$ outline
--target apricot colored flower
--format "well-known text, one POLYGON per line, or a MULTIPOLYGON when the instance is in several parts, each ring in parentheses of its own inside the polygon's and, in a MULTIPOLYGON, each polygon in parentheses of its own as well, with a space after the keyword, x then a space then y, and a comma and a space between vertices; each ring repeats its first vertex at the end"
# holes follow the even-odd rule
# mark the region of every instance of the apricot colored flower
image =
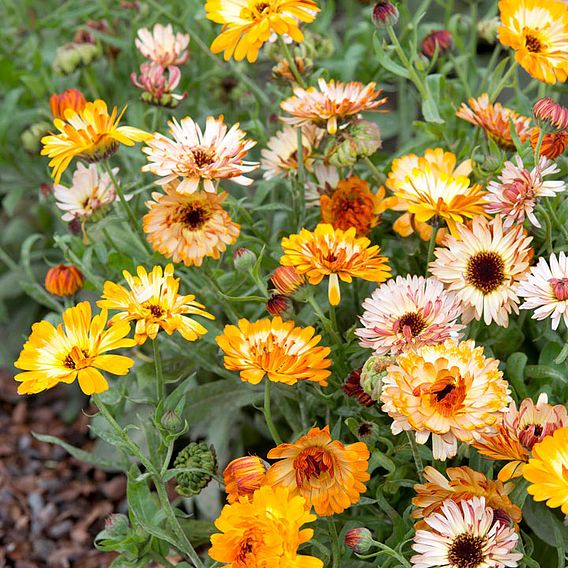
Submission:
POLYGON ((241 130, 238 123, 232 126, 230 131, 224 122, 224 118, 221 114, 218 118, 208 116, 204 132, 190 117, 184 117, 179 123, 174 117, 168 124, 173 140, 159 133, 154 134, 143 149, 150 163, 143 166, 142 171, 151 172, 161 178, 155 184, 164 185, 181 177, 181 182, 176 189, 180 194, 190 194, 199 190, 201 184, 205 191, 212 193, 217 191, 216 182, 223 179, 230 179, 237 184, 248 186, 253 180, 243 175, 257 169, 258 163, 244 161, 248 151, 257 143, 246 139, 246 133, 241 130))
POLYGON ((52 388, 60 383, 70 384, 77 378, 81 390, 88 395, 99 393, 108 390, 108 384, 100 370, 116 375, 126 375, 135 362, 130 357, 107 353, 113 350, 132 347, 136 344, 134 340, 126 338, 130 331, 130 324, 125 321, 106 329, 107 311, 103 309, 99 315, 92 316, 90 302, 81 302, 76 306, 65 310, 62 315, 63 323, 55 327, 46 320, 33 324, 31 335, 24 345, 19 357, 13 366, 24 371, 13 377, 22 384, 18 387, 18 394, 34 394, 52 388))
POLYGON ((556 0, 551 0, 545 4, 540 0, 500 0, 499 4, 501 23, 498 33, 500 42, 504 45, 512 48, 515 52, 515 60, 534 78, 547 83, 565 82, 568 75, 568 8, 563 2, 556 0))
MULTIPOLYGON (((564 153, 568 144, 568 131, 559 131, 561 132, 547 133, 545 134, 541 142, 540 155, 553 160, 555 159, 564 153)), ((537 146, 540 134, 538 127, 536 127, 531 131, 530 138, 531 147, 535 150, 537 146)))
MULTIPOLYGON (((416 495, 411 502, 416 507, 411 516, 415 519, 423 519, 435 512, 439 512, 445 500, 450 499, 457 503, 476 497, 484 497, 487 506, 503 512, 517 525, 522 519, 521 509, 512 503, 508 496, 514 488, 514 484, 504 484, 500 481, 489 480, 485 475, 466 466, 447 468, 446 473, 447 478, 431 466, 425 466, 423 473, 426 483, 414 485, 416 495)), ((423 520, 416 524, 416 528, 427 528, 428 526, 423 520)))
POLYGON ((97 302, 98 307, 120 311, 108 322, 113 325, 119 322, 135 321, 135 339, 138 344, 143 344, 148 338, 155 339, 161 328, 170 336, 177 330, 185 340, 195 341, 207 332, 206 328, 190 316, 198 315, 210 319, 215 319, 214 316, 205 311, 203 305, 195 301, 195 295, 179 295, 179 278, 175 278, 173 264, 168 264, 163 271, 161 266, 155 266, 149 274, 142 265, 137 267, 137 277, 124 270, 123 275, 130 289, 110 281, 105 282, 102 299, 97 302))
POLYGON ((338 305, 340 301, 339 279, 350 284, 354 277, 374 282, 383 282, 390 276, 390 268, 387 263, 388 259, 380 255, 380 249, 378 245, 370 246, 370 240, 364 237, 356 238, 356 229, 352 227, 346 231, 335 229, 329 224, 319 224, 313 232, 304 229, 298 234, 294 234, 282 239, 282 246, 284 253, 279 262, 285 266, 294 266, 298 273, 306 275, 310 284, 315 285, 319 284, 325 276, 329 276, 328 295, 330 304, 338 305))
POLYGON ((532 253, 530 245, 532 238, 524 235, 522 225, 515 226, 504 232, 502 217, 497 217, 490 221, 480 217, 475 217, 471 228, 462 225, 458 226, 459 240, 450 235, 445 242, 446 248, 435 248, 436 260, 430 264, 431 273, 439 280, 446 284, 448 289, 455 292, 462 302, 463 314, 462 319, 466 324, 473 319, 483 320, 487 326, 494 320, 500 326, 507 327, 510 311, 518 312, 519 299, 517 295, 518 283, 528 271, 532 253))
POLYGON ((305 276, 297 273, 294 267, 290 266, 279 266, 274 271, 270 279, 275 289, 281 294, 285 296, 293 296, 306 282, 305 276))
POLYGON ((317 558, 298 554, 298 547, 313 538, 313 529, 300 528, 305 524, 313 521, 317 518, 306 510, 305 501, 301 496, 291 494, 287 489, 264 486, 254 493, 250 502, 246 497, 242 497, 237 501, 224 507, 214 524, 220 532, 212 535, 209 555, 212 559, 222 563, 227 568, 244 568, 248 567, 269 568, 323 568, 323 562, 317 558))
POLYGON ((293 321, 284 322, 279 316, 272 319, 264 319, 252 323, 245 319, 239 319, 238 326, 226 325, 222 335, 216 337, 216 341, 225 354, 224 365, 229 370, 240 371, 241 380, 253 384, 259 384, 266 375, 270 381, 292 385, 301 380, 307 380, 327 387, 327 379, 331 373, 328 369, 332 362, 328 357, 331 348, 318 345, 321 339, 321 335, 316 335, 313 327, 296 327, 293 321))
POLYGON ((268 458, 280 460, 268 469, 265 483, 270 486, 288 488, 293 495, 300 495, 305 498, 308 508, 313 507, 318 516, 329 516, 343 511, 360 500, 361 495, 367 490, 364 483, 370 479, 368 471, 369 450, 363 442, 346 445, 337 440, 332 440, 328 425, 322 429, 313 428, 293 444, 281 444, 268 452, 268 458))
POLYGON ((250 497, 263 485, 268 465, 260 457, 253 455, 238 458, 230 462, 225 469, 223 474, 228 503, 233 503, 237 501, 242 497, 250 497))
POLYGON ((156 23, 151 31, 146 28, 139 29, 135 41, 135 45, 144 57, 155 63, 165 67, 182 65, 187 61, 189 54, 186 49, 189 44, 190 38, 189 34, 178 33, 174 34, 171 24, 164 26, 158 23, 156 23))
POLYGON ((560 507, 564 514, 568 516, 568 427, 564 427, 555 431, 552 435, 544 437, 542 441, 533 447, 533 456, 523 470, 523 475, 530 483, 527 491, 537 501, 546 501, 547 506, 551 508, 560 507))
POLYGON ((568 109, 560 104, 549 98, 545 97, 546 98, 541 98, 533 105, 533 114, 537 123, 547 129, 551 129, 561 131, 568 130, 568 109))
POLYGON ((188 195, 182 195, 175 190, 179 181, 174 181, 165 186, 165 194, 157 192, 152 193, 152 200, 146 202, 149 212, 143 217, 143 227, 148 240, 154 249, 167 258, 171 258, 175 262, 182 262, 187 266, 201 266, 204 257, 220 258, 220 254, 226 250, 227 246, 235 243, 240 233, 240 226, 232 221, 228 213, 223 209, 222 204, 226 197, 226 193, 213 194, 204 192, 199 192, 188 195))
POLYGON ((51 294, 62 297, 71 296, 75 294, 84 287, 84 276, 78 268, 72 265, 60 264, 49 269, 45 278, 45 287, 51 294))
POLYGON ((452 339, 441 344, 423 347, 415 351, 407 351, 398 357, 395 365, 390 366, 384 379, 381 395, 382 408, 393 420, 391 428, 394 435, 404 431, 415 430, 417 442, 424 445, 432 433, 433 455, 435 459, 444 460, 456 455, 458 440, 471 445, 484 432, 491 433, 510 403, 508 384, 503 378, 498 361, 484 356, 482 347, 476 347, 473 341, 456 342, 452 339))
POLYGON ((226 62, 233 56, 236 61, 240 61, 245 58, 251 63, 257 60, 259 51, 263 44, 268 41, 273 33, 280 35, 290 36, 297 43, 303 42, 304 36, 299 27, 300 22, 312 23, 320 9, 314 0, 207 0, 205 7, 208 19, 216 23, 223 24, 222 32, 214 41, 211 46, 211 50, 214 54, 223 52, 226 62))
POLYGON ((87 102, 83 94, 78 89, 71 88, 59 94, 52 94, 50 98, 50 107, 53 118, 61 119, 65 119, 65 111, 69 108, 76 112, 82 111, 85 107, 87 102))
POLYGON ((460 337, 459 331, 464 327, 456 322, 461 314, 461 305, 454 293, 444 290, 443 284, 435 279, 408 275, 404 278, 400 276, 381 285, 362 304, 364 311, 360 319, 363 326, 355 331, 355 335, 360 337, 360 346, 373 349, 376 355, 397 355, 405 350, 417 348, 421 346, 440 343, 450 338, 456 339, 460 337))
POLYGON ((74 158, 79 158, 89 162, 96 162, 109 157, 117 150, 119 145, 133 146, 136 142, 147 140, 151 135, 137 128, 126 126, 118 126, 126 107, 118 116, 116 106, 109 115, 106 103, 100 99, 93 102, 87 102, 84 108, 79 111, 69 108, 64 111, 64 119, 54 118, 54 126, 60 133, 51 134, 42 138, 43 147, 41 154, 52 158, 48 165, 52 168, 52 176, 58 185, 61 176, 74 158))
POLYGON ((525 142, 529 137, 531 133, 531 119, 527 117, 520 115, 514 111, 503 106, 499 103, 490 103, 488 94, 484 93, 478 99, 470 98, 468 101, 469 106, 463 103, 455 115, 465 120, 476 126, 482 128, 487 136, 492 139, 501 147, 507 150, 515 150, 515 145, 510 130, 510 126, 512 122, 515 131, 521 142, 525 142))
POLYGON ((295 87, 293 96, 281 102, 281 109, 292 116, 282 118, 283 121, 291 125, 306 125, 312 123, 322 128, 326 128, 330 134, 335 134, 338 129, 348 124, 350 119, 365 111, 376 111, 378 107, 386 103, 387 97, 381 98, 382 90, 375 90, 376 84, 372 82, 366 85, 358 82, 343 83, 332 80, 327 84, 322 77, 318 81, 318 88, 314 87, 307 88, 295 87))

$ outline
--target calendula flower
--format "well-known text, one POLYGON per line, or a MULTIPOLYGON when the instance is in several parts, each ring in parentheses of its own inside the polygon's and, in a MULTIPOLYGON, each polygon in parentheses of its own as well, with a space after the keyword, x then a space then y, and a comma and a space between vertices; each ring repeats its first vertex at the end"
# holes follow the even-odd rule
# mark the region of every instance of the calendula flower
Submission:
POLYGON ((531 267, 530 271, 520 283, 518 293, 524 301, 520 309, 534 309, 533 319, 541 320, 550 317, 552 329, 557 330, 562 318, 568 326, 568 258, 562 250, 558 255, 552 254, 548 261, 541 257, 536 266, 531 267))
POLYGON ((434 513, 425 519, 427 530, 417 530, 412 547, 417 554, 410 559, 413 568, 507 568, 517 567, 524 554, 515 552, 518 542, 518 536, 514 528, 501 521, 495 511, 487 505, 484 497, 473 497, 458 504, 449 498, 441 507, 440 512, 434 513))
POLYGON ((59 94, 52 94, 50 98, 50 107, 53 117, 59 119, 65 119, 65 110, 70 109, 76 112, 82 111, 85 107, 87 102, 83 94, 78 89, 71 88, 59 94))
POLYGON ((566 6, 562 1, 552 0, 544 4, 539 0, 500 0, 499 4, 501 23, 499 30, 499 39, 502 44, 515 50, 515 59, 532 77, 541 81, 552 84, 565 81, 568 76, 568 11, 566 6))
POLYGON ((190 38, 189 34, 178 33, 174 34, 171 24, 164 26, 157 23, 150 32, 147 28, 142 28, 138 30, 135 44, 141 54, 152 62, 156 63, 165 67, 181 65, 187 61, 189 54, 186 49, 189 44, 190 38))
POLYGON ((196 192, 201 185, 206 192, 216 193, 216 182, 222 179, 230 179, 237 184, 248 186, 253 180, 242 175, 251 172, 258 167, 257 163, 243 161, 248 151, 257 143, 246 139, 246 134, 239 127, 238 123, 228 129, 224 122, 224 118, 222 114, 218 118, 208 116, 204 132, 190 117, 185 117, 179 123, 174 117, 168 124, 174 141, 159 133, 155 133, 143 149, 150 163, 143 166, 142 171, 149 171, 160 177, 156 184, 164 185, 181 177, 181 182, 176 189, 180 194, 190 194, 196 192))
POLYGON ((522 475, 524 465, 528 460, 533 446, 560 428, 568 426, 568 413, 563 405, 549 405, 546 393, 541 393, 536 404, 529 398, 523 400, 518 409, 513 401, 497 427, 497 435, 483 435, 473 445, 483 455, 496 460, 503 460, 509 462, 499 472, 498 477, 502 482, 522 475))
POLYGON ((223 474, 228 503, 233 503, 237 501, 242 497, 250 498, 264 483, 266 472, 268 465, 260 457, 253 455, 238 458, 230 462, 225 469, 223 474))
POLYGON ((355 176, 339 181, 336 189, 330 194, 321 194, 320 202, 322 222, 330 224, 336 229, 347 230, 354 226, 357 236, 367 236, 374 227, 378 225, 380 216, 389 206, 390 200, 385 198, 385 190, 381 187, 377 193, 372 192, 367 182, 355 176))
POLYGON ((386 103, 387 97, 381 98, 382 90, 375 90, 376 85, 374 82, 364 85, 358 82, 343 83, 332 80, 327 84, 321 77, 318 81, 319 89, 312 87, 306 89, 299 87, 295 87, 293 96, 281 102, 281 109, 293 116, 281 118, 286 123, 299 126, 312 123, 326 129, 331 134, 335 134, 339 128, 346 126, 352 118, 365 111, 376 111, 378 107, 386 103))
POLYGON ((411 430, 415 430, 417 443, 424 444, 432 433, 433 459, 445 460, 456 455, 458 440, 471 444, 484 432, 491 433, 510 402, 508 385, 498 367, 499 361, 484 356, 482 347, 476 347, 473 341, 456 342, 452 339, 441 344, 425 346, 415 351, 407 351, 398 356, 395 365, 390 366, 384 379, 381 394, 382 408, 393 420, 391 427, 393 434, 411 430))
POLYGON ((305 524, 313 521, 317 518, 307 511, 305 501, 300 495, 293 495, 287 489, 264 486, 254 493, 250 502, 246 497, 242 497, 237 501, 224 507, 215 523, 216 528, 221 532, 211 535, 212 546, 209 550, 209 555, 212 559, 222 563, 227 568, 263 567, 300 568, 323 568, 323 562, 317 558, 298 554, 298 547, 312 538, 313 529, 300 528, 305 524))
POLYGON ((328 295, 330 304, 338 305, 340 301, 339 280, 350 283, 354 277, 375 282, 383 282, 390 276, 390 268, 387 263, 388 259, 380 255, 380 249, 378 245, 370 246, 370 240, 364 237, 356 238, 356 231, 354 227, 346 231, 335 229, 330 224, 319 224, 313 232, 304 229, 298 234, 294 234, 282 239, 282 246, 284 253, 279 262, 284 266, 294 266, 298 274, 305 274, 310 284, 315 285, 319 284, 325 276, 329 276, 328 295))
MULTIPOLYGON (((435 512, 440 512, 443 504, 448 498, 457 503, 476 497, 484 497, 487 506, 503 512, 510 520, 517 524, 522 520, 522 514, 520 508, 513 504, 508 496, 515 486, 510 483, 505 485, 500 481, 489 480, 485 475, 466 466, 447 468, 446 473, 447 478, 431 466, 425 466, 423 473, 426 482, 422 484, 416 484, 414 488, 416 495, 411 501, 416 508, 412 513, 412 519, 425 519, 435 512)), ((416 528, 427 529, 428 525, 424 521, 420 521, 416 524, 416 528)))
POLYGON ((539 126, 560 131, 568 130, 568 109, 548 97, 541 98, 533 105, 533 114, 539 126))
POLYGON ((305 276, 297 273, 294 267, 290 266, 279 266, 274 271, 270 278, 273 285, 279 293, 285 296, 293 296, 306 282, 305 276))
POLYGON ((487 204, 484 209, 489 213, 503 215, 503 226, 506 231, 514 225, 522 225, 527 217, 536 228, 541 226, 534 213, 534 209, 537 203, 537 199, 541 197, 552 197, 566 189, 564 181, 544 180, 545 177, 558 173, 560 169, 552 162, 542 155, 538 163, 532 170, 526 169, 521 158, 516 155, 516 164, 510 161, 506 161, 497 182, 492 180, 488 186, 488 193, 486 197, 487 204))
MULTIPOLYGON (((88 168, 79 162, 72 178, 72 183, 69 188, 59 184, 55 184, 53 190, 57 207, 63 211, 62 220, 70 222, 77 219, 82 222, 95 220, 116 200, 117 194, 114 185, 108 173, 99 174, 96 164, 89 164, 88 168)), ((111 170, 115 176, 118 172, 118 167, 111 170)))
POLYGON ((460 335, 459 331, 464 327, 456 322, 461 314, 461 305, 454 293, 446 291, 442 283, 435 279, 408 275, 404 278, 400 276, 381 285, 362 304, 364 312, 360 319, 363 326, 355 331, 362 347, 373 349, 376 355, 397 355, 406 350, 439 343, 451 338, 457 339, 460 335))
POLYGON ((462 225, 458 226, 459 240, 449 235, 445 242, 447 248, 435 248, 436 260, 430 264, 431 273, 439 280, 446 284, 448 289, 455 292, 462 303, 463 312, 462 319, 466 324, 473 319, 483 319, 487 326, 494 320, 500 326, 507 327, 509 315, 513 310, 517 314, 519 301, 517 294, 518 283, 528 271, 532 253, 530 246, 532 238, 524 235, 522 226, 518 225, 505 232, 501 216, 489 221, 481 217, 475 217, 471 228, 462 225))
POLYGON ((51 294, 62 297, 71 296, 75 294, 84 287, 84 276, 78 268, 72 265, 60 264, 49 269, 45 278, 45 287, 51 294))
POLYGON ((88 395, 99 393, 108 389, 108 384, 100 370, 116 375, 126 375, 135 362, 130 357, 107 353, 113 350, 132 347, 136 344, 134 340, 126 338, 130 331, 130 323, 123 322, 106 329, 107 315, 106 309, 92 318, 91 307, 88 302, 81 302, 76 306, 65 310, 62 315, 63 323, 55 327, 46 320, 33 324, 31 334, 14 366, 24 371, 13 377, 22 384, 18 387, 18 394, 34 394, 51 388, 60 383, 70 384, 77 378, 81 390, 88 395))
MULTIPOLYGON (((264 171, 263 177, 266 179, 271 179, 280 175, 285 176, 298 169, 298 129, 290 126, 285 126, 283 130, 271 137, 267 144, 267 148, 261 151, 262 158, 261 163, 261 167, 264 171)), ((312 125, 308 125, 302 128, 302 142, 303 160, 304 166, 308 171, 312 171, 314 162, 312 155, 321 140, 323 134, 322 130, 312 125)))
POLYGON ((117 150, 120 144, 131 146, 140 141, 147 140, 151 135, 137 128, 126 126, 118 126, 126 107, 118 116, 116 106, 109 115, 106 103, 100 99, 93 102, 87 102, 82 110, 65 109, 64 119, 54 118, 54 126, 60 133, 51 134, 42 138, 43 147, 41 154, 51 158, 52 175, 57 185, 63 173, 74 158, 79 158, 89 162, 96 162, 109 157, 117 150))
MULTIPOLYGON (((540 155, 553 160, 563 154, 568 144, 568 131, 563 131, 559 132, 549 133, 544 134, 541 144, 540 151, 540 155)), ((537 146, 540 135, 540 131, 538 127, 535 127, 530 134, 530 139, 531 147, 535 150, 537 146)))
POLYGON ((482 128, 487 136, 495 141, 498 145, 507 150, 515 150, 515 145, 510 130, 511 123, 521 142, 525 142, 529 137, 531 133, 531 122, 530 118, 520 115, 512 110, 504 107, 500 103, 490 104, 488 93, 484 93, 478 99, 470 98, 468 102, 469 106, 463 103, 455 115, 465 120, 476 126, 482 128))
POLYGON ((265 376, 272 381, 292 385, 301 380, 316 382, 323 386, 327 386, 327 379, 331 373, 328 369, 332 364, 329 358, 330 348, 319 345, 322 336, 316 335, 313 327, 296 327, 293 321, 284 322, 279 316, 272 319, 265 319, 252 323, 245 319, 239 320, 238 326, 230 325, 225 326, 223 334, 216 337, 216 341, 225 354, 224 361, 225 369, 240 371, 241 380, 253 384, 259 384, 265 376))
POLYGON ((303 42, 304 36, 299 27, 300 22, 312 23, 320 9, 314 0, 207 0, 205 7, 208 19, 223 25, 222 33, 215 39, 211 46, 211 50, 214 54, 223 52, 226 62, 233 56, 236 61, 240 61, 245 58, 251 63, 257 60, 259 51, 263 44, 268 41, 272 33, 291 37, 297 43, 303 42))
POLYGON ((138 344, 143 344, 148 338, 155 339, 161 328, 170 336, 177 330, 183 338, 189 341, 195 341, 207 332, 206 328, 190 316, 198 315, 210 319, 215 319, 213 315, 205 311, 203 305, 195 301, 195 295, 179 295, 179 278, 175 278, 173 264, 168 264, 164 270, 159 266, 154 266, 149 274, 142 265, 137 267, 137 277, 124 270, 123 275, 130 289, 110 281, 105 282, 102 299, 96 303, 99 307, 119 311, 110 321, 111 325, 126 321, 135 321, 135 338, 138 344))
POLYGON ((555 431, 552 435, 544 437, 544 439, 533 447, 533 456, 523 470, 523 475, 530 483, 527 491, 537 501, 545 501, 549 508, 561 507, 563 514, 568 515, 568 457, 567 453, 568 443, 568 427, 564 427, 555 431))
POLYGON ((151 200, 146 202, 149 212, 143 217, 143 227, 148 240, 154 249, 175 262, 182 262, 187 266, 201 266, 204 257, 220 258, 220 254, 225 251, 227 246, 235 243, 240 233, 240 226, 232 222, 228 213, 221 206, 226 197, 226 193, 215 194, 199 192, 188 195, 182 195, 175 190, 179 181, 172 181, 164 187, 165 194, 154 192, 151 200))
POLYGON ((363 442, 345 445, 338 440, 332 440, 328 425, 322 429, 313 428, 293 444, 281 444, 268 452, 268 458, 280 460, 268 469, 265 483, 270 486, 288 488, 293 495, 300 495, 305 498, 308 508, 313 507, 318 516, 328 516, 342 512, 351 505, 358 502, 361 496, 366 490, 365 482, 370 478, 368 471, 369 450, 363 442))

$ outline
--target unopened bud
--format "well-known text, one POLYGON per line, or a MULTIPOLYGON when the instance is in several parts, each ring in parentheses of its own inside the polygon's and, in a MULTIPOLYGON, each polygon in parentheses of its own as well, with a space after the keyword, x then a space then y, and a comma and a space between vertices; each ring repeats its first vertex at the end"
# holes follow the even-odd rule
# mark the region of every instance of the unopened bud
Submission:
POLYGON ((399 11, 389 0, 381 0, 375 4, 372 15, 373 22, 378 29, 383 29, 389 26, 393 26, 398 22, 399 16, 399 11))
POLYGON ((561 131, 568 130, 568 109, 549 98, 540 98, 535 104, 533 108, 533 114, 537 122, 540 127, 549 131, 561 131))
POLYGON ((337 167, 349 167, 355 164, 360 158, 369 156, 375 153, 382 145, 381 134, 379 128, 375 123, 364 120, 357 120, 350 125, 335 138, 330 140, 330 144, 327 149, 327 158, 330 164, 337 167))
POLYGON ((263 484, 268 466, 262 459, 257 456, 252 455, 235 459, 228 464, 224 471, 224 479, 228 502, 233 503, 240 497, 245 496, 250 497, 263 484))
POLYGON ((233 257, 234 265, 236 269, 242 272, 246 272, 254 266, 257 260, 256 254, 249 249, 243 247, 239 247, 234 250, 233 257))
POLYGON ((21 133, 21 139, 22 145, 25 151, 32 155, 39 154, 42 147, 41 140, 44 136, 48 135, 53 128, 51 124, 47 122, 39 122, 31 126, 21 133))
POLYGON ((373 355, 367 360, 362 369, 361 376, 361 388, 375 401, 379 401, 382 389, 383 378, 386 376, 388 367, 395 362, 394 358, 373 355))
POLYGON ((304 275, 298 274, 295 268, 291 266, 281 266, 275 269, 271 277, 271 281, 277 291, 281 294, 287 296, 293 296, 306 282, 304 275))
POLYGON ((60 264, 49 269, 45 278, 45 287, 47 291, 56 296, 62 297, 71 296, 81 290, 84 284, 84 277, 79 269, 72 265, 60 264))
POLYGON ((479 21, 477 25, 478 34, 481 40, 485 41, 488 45, 494 45, 497 43, 498 35, 498 30, 500 25, 500 21, 498 17, 479 21))
POLYGON ((167 410, 162 416, 160 422, 163 428, 172 434, 176 434, 180 432, 184 429, 184 423, 177 413, 171 410, 167 410))
POLYGON ((362 406, 369 407, 374 406, 375 402, 363 389, 361 385, 361 373, 362 369, 356 369, 351 372, 341 388, 344 393, 350 397, 355 398, 362 406))
POLYGON ((440 54, 449 51, 453 46, 453 37, 450 31, 444 30, 434 30, 423 39, 421 46, 421 50, 424 55, 429 58, 433 57, 437 49, 440 54))
POLYGON ((380 435, 380 430, 377 424, 373 422, 367 421, 363 421, 358 425, 357 429, 356 434, 360 441, 364 442, 368 445, 373 444, 379 439, 380 435))
POLYGON ((280 294, 273 294, 267 302, 266 307, 268 312, 273 316, 278 316, 284 319, 288 319, 292 316, 294 312, 292 304, 288 297, 280 294))
POLYGON ((356 553, 359 554, 366 554, 371 548, 374 542, 372 534, 367 528, 362 527, 360 528, 355 528, 350 530, 345 533, 345 545, 356 553))
POLYGON ((125 515, 121 514, 110 514, 105 520, 105 529, 110 536, 115 537, 123 536, 127 534, 130 528, 128 519, 125 515))

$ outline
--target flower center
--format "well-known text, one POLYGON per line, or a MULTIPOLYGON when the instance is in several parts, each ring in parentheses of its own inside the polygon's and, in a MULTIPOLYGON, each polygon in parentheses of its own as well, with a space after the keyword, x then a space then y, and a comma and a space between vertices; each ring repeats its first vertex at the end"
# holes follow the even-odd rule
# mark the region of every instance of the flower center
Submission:
POLYGON ((448 555, 448 559, 451 564, 457 568, 475 568, 481 565, 485 561, 485 556, 483 551, 484 539, 481 537, 468 534, 461 534, 450 544, 448 555))
POLYGON ((142 306, 147 309, 151 312, 151 313, 153 317, 158 318, 162 317, 164 315, 165 311, 161 306, 154 304, 148 303, 142 306))
POLYGON ((236 559, 240 566, 248 566, 251 559, 249 556, 254 554, 254 550, 256 546, 261 540, 260 535, 249 532, 242 536, 244 536, 243 540, 241 540, 239 548, 236 559))
POLYGON ((180 221, 193 231, 199 229, 211 218, 211 213, 200 205, 198 204, 189 204, 182 210, 180 221))
POLYGON ((525 38, 525 46, 529 52, 536 53, 540 53, 543 49, 543 45, 539 38, 531 33, 526 33, 525 38))
POLYGON ((553 278, 548 281, 552 288, 554 295, 557 300, 562 301, 568 300, 568 278, 567 277, 559 279, 553 278))
POLYGON ((395 322, 394 329, 396 333, 402 332, 406 336, 409 332, 411 337, 415 337, 423 331, 427 325, 422 316, 417 312, 410 312, 405 314, 395 322))
POLYGON ((216 157, 215 151, 213 149, 209 149, 199 147, 191 149, 191 153, 197 167, 201 168, 205 166, 209 165, 215 161, 216 157))
POLYGON ((84 359, 88 358, 88 351, 84 349, 80 349, 77 347, 73 347, 71 351, 65 357, 62 362, 63 366, 71 370, 77 369, 80 362, 84 359))
POLYGON ((478 252, 468 260, 466 272, 466 281, 479 290, 485 295, 494 291, 502 285, 505 279, 505 265, 501 256, 494 252, 478 252))
POLYGON ((322 475, 328 472, 333 476, 333 463, 331 457, 323 448, 314 446, 304 449, 294 461, 294 468, 296 472, 296 478, 297 486, 301 487, 305 482, 309 482, 313 478, 318 478, 322 475))
POLYGON ((424 383, 415 388, 413 392, 413 396, 428 396, 430 404, 437 412, 446 417, 453 416, 462 405, 466 395, 465 383, 456 367, 451 369, 443 369, 439 371, 435 381, 432 383, 424 383))
POLYGON ((262 16, 270 8, 270 4, 267 2, 259 2, 255 5, 255 9, 259 16, 262 16))

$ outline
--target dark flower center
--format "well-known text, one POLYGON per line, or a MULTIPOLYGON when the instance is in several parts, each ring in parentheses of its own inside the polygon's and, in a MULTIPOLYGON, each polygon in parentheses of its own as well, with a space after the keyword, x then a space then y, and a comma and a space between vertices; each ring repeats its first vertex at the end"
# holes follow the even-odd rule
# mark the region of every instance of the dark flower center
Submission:
POLYGON ((255 5, 255 8, 259 15, 262 15, 266 10, 270 8, 270 4, 267 2, 260 2, 255 5))
POLYGON ((534 35, 530 34, 526 34, 525 39, 525 45, 528 51, 535 53, 540 53, 543 49, 543 45, 539 38, 534 35))
POLYGON ((504 262, 501 256, 494 252, 479 252, 474 255, 468 260, 466 272, 466 281, 482 292, 485 295, 494 291, 502 285, 505 279, 505 267, 504 262))
POLYGON ((159 318, 164 315, 165 311, 161 306, 154 304, 147 304, 142 307, 144 307, 150 311, 153 317, 158 318, 159 318))
POLYGON ((182 212, 180 221, 192 230, 200 229, 209 219, 211 215, 208 211, 198 204, 188 204, 182 212))
POLYGON ((72 351, 64 358, 62 363, 64 367, 73 370, 77 369, 77 363, 81 356, 84 358, 88 358, 88 351, 84 349, 80 349, 75 346, 72 351))
POLYGON ((454 540, 450 546, 448 554, 448 559, 451 564, 457 568, 475 568, 481 565, 485 559, 483 550, 484 540, 482 537, 466 534, 461 534, 454 540))
POLYGON ((202 167, 209 165, 215 161, 215 153, 212 149, 195 148, 191 150, 191 151, 196 165, 201 168, 202 167))
POLYGON ((404 314, 395 324, 395 330, 397 333, 401 331, 404 332, 405 327, 408 327, 410 331, 412 337, 415 337, 421 333, 425 329, 427 325, 422 316, 416 312, 404 314))
POLYGON ((309 447, 302 451, 294 461, 294 468, 296 472, 296 478, 297 486, 301 487, 305 481, 308 481, 312 478, 319 478, 323 473, 329 472, 333 476, 333 464, 330 456, 325 450, 319 447, 309 447))

